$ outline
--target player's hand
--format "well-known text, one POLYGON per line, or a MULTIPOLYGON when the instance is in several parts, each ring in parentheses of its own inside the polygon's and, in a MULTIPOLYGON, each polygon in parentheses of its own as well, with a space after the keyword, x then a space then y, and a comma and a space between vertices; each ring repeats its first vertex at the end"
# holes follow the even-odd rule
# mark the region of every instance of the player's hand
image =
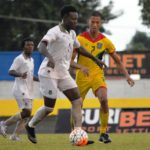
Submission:
POLYGON ((28 78, 27 77, 27 72, 23 73, 22 72, 21 77, 24 79, 28 78))
POLYGON ((82 66, 80 69, 83 73, 85 76, 89 76, 89 69, 86 67, 82 66))
POLYGON ((47 64, 47 68, 48 67, 54 68, 55 67, 55 63, 54 62, 49 60, 47 64))
POLYGON ((100 65, 100 68, 107 68, 107 65, 102 61, 95 57, 95 62, 96 62, 99 67, 100 65))
POLYGON ((128 83, 131 87, 134 86, 135 83, 133 79, 129 77, 128 76, 127 81, 128 83))

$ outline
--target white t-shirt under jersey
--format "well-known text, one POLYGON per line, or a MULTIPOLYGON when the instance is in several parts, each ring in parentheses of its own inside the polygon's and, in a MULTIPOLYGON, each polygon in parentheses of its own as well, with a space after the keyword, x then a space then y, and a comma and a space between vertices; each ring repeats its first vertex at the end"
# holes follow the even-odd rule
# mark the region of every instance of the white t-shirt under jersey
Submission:
POLYGON ((24 79, 21 77, 15 77, 15 82, 13 88, 13 95, 17 97, 20 97, 29 99, 33 99, 33 76, 34 66, 34 62, 33 58, 29 58, 25 59, 23 55, 24 54, 21 54, 15 58, 9 70, 15 70, 16 72, 23 73, 27 72, 27 77, 28 78, 24 79))
POLYGON ((47 34, 43 37, 41 41, 46 41, 48 42, 47 49, 48 47, 48 51, 53 58, 55 63, 55 65, 54 69, 47 67, 48 59, 49 58, 45 58, 42 63, 40 67, 39 72, 38 74, 45 77, 57 79, 64 79, 70 76, 68 69, 69 69, 70 65, 71 58, 72 56, 73 48, 77 48, 80 47, 80 44, 76 37, 76 33, 72 30, 70 32, 64 31, 64 33, 61 29, 60 25, 58 25, 48 30, 47 34))

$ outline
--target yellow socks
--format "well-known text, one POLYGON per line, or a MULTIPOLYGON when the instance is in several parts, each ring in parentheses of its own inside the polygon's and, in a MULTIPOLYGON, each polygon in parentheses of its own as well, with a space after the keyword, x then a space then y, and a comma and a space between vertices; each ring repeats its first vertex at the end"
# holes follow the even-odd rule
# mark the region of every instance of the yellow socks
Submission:
POLYGON ((106 133, 107 130, 108 120, 109 113, 107 113, 109 112, 105 113, 101 111, 100 114, 100 123, 101 121, 100 129, 100 133, 106 133))

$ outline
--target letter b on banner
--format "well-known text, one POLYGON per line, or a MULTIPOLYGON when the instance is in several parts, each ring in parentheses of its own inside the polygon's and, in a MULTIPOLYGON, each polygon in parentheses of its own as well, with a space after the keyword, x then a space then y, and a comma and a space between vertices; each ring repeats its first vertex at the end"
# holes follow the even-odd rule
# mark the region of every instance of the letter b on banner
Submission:
POLYGON ((129 127, 134 125, 135 123, 135 113, 133 112, 121 112, 120 119, 120 127, 129 127))

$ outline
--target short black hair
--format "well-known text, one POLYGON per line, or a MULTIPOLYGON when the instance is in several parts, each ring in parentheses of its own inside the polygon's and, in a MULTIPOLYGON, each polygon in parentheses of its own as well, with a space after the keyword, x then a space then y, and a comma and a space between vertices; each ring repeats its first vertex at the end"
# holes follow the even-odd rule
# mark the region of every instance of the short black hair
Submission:
POLYGON ((71 12, 77 12, 76 8, 74 6, 70 5, 67 5, 63 6, 60 13, 62 19, 65 15, 67 15, 71 12))
POLYGON ((93 11, 91 14, 91 16, 100 17, 102 19, 103 19, 103 15, 98 11, 93 11))
POLYGON ((30 41, 34 42, 34 40, 32 38, 28 37, 26 38, 24 38, 21 43, 21 48, 23 48, 25 44, 25 42, 30 41))

